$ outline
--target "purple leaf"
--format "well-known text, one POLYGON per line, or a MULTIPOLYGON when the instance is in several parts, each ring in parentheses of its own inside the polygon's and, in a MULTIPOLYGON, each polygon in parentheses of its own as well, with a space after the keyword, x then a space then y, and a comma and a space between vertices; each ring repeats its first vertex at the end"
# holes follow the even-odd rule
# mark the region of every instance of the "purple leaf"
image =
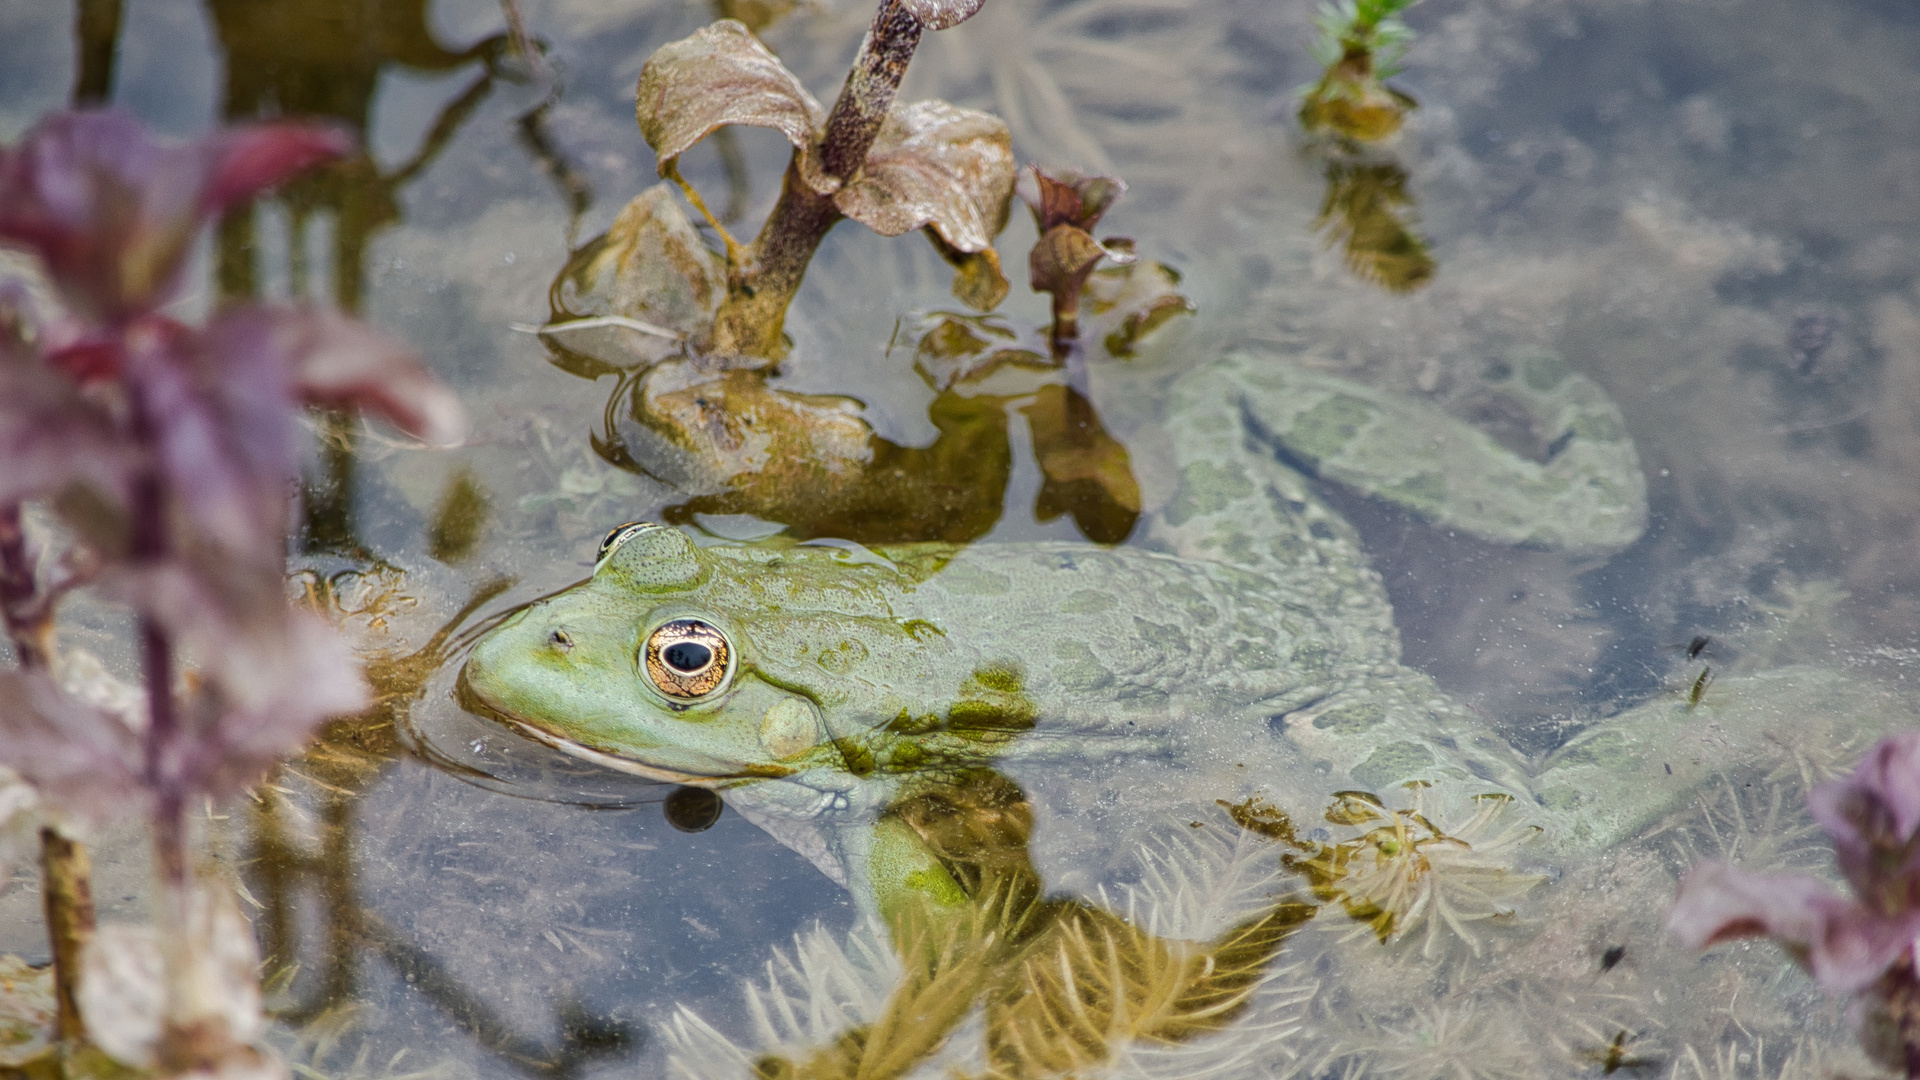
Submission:
POLYGON ((38 253, 59 293, 74 311, 96 322, 118 325, 166 304, 176 290, 190 245, 204 222, 232 202, 346 147, 343 136, 307 126, 274 125, 218 134, 185 146, 165 148, 154 143, 137 120, 121 112, 55 113, 31 129, 17 146, 0 156, 0 240, 38 253))
POLYGON ((74 382, 55 373, 16 343, 0 335, 0 460, 7 464, 0 472, 0 505, 13 505, 28 498, 53 496, 77 481, 87 483, 109 498, 118 498, 135 455, 116 429, 97 395, 91 399, 74 382))
POLYGON ((210 693, 200 702, 201 716, 176 763, 178 779, 193 791, 219 796, 235 793, 259 779, 274 763, 299 751, 322 721, 366 709, 371 695, 353 653, 338 633, 316 616, 296 611, 287 617, 274 639, 236 643, 220 660, 222 693, 210 693))
POLYGON ((1809 810, 1833 839, 1840 868, 1865 902, 1890 915, 1909 909, 1920 909, 1920 852, 1915 833, 1920 827, 1920 730, 1892 736, 1879 741, 1848 777, 1820 785, 1809 796, 1809 810))
POLYGON ((45 671, 0 671, 0 760, 36 786, 42 796, 73 815, 94 820, 140 806, 146 792, 141 783, 142 753, 138 736, 119 717, 62 692, 45 671))
POLYGON ((467 418, 457 396, 426 369, 413 349, 333 310, 309 309, 279 319, 279 329, 292 360, 295 389, 305 403, 338 407, 351 405, 385 418, 403 431, 433 445, 445 447, 461 444, 468 432, 467 418))
POLYGON ((288 483, 295 470, 295 414, 284 359, 246 343, 232 341, 216 331, 203 335, 177 323, 153 319, 141 321, 129 336, 125 377, 149 424, 166 486, 189 516, 179 525, 247 564, 277 563, 282 555, 288 483))
POLYGON ((357 407, 386 419, 404 431, 435 445, 456 445, 466 437, 467 420, 457 397, 426 370, 415 350, 345 315, 327 309, 247 307, 224 312, 207 327, 210 355, 260 358, 284 371, 292 393, 303 403, 333 407, 357 407))
POLYGON ((328 125, 300 123, 275 123, 237 126, 216 133, 197 145, 209 158, 210 175, 202 196, 202 208, 210 215, 223 212, 230 206, 276 186, 318 164, 349 154, 355 146, 352 136, 342 129, 328 125))
POLYGON ((1839 896, 1815 880, 1799 876, 1752 874, 1718 862, 1698 864, 1686 874, 1667 920, 1667 928, 1688 947, 1696 949, 1727 940, 1766 936, 1785 948, 1831 993, 1854 993, 1869 987, 1910 948, 1920 928, 1920 911, 1909 911, 1892 920, 1839 896))

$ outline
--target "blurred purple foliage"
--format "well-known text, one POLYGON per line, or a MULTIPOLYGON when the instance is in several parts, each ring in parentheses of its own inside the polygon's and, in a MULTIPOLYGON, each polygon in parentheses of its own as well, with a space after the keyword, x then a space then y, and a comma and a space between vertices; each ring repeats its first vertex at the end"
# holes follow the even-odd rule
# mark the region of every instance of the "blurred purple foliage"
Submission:
POLYGON ((1820 785, 1809 795, 1809 810, 1834 843, 1838 866, 1855 895, 1848 900, 1816 880, 1799 876, 1754 874, 1720 862, 1698 864, 1685 876, 1667 921, 1668 928, 1690 949, 1739 938, 1766 937, 1781 945, 1832 994, 1861 994, 1868 1049, 1884 1062, 1905 1068, 1909 1076, 1920 1075, 1920 979, 1915 976, 1915 942, 1920 933, 1920 730, 1886 738, 1876 745, 1849 776, 1820 785))
POLYGON ((32 582, 37 596, 9 596, 5 614, 23 662, 0 676, 0 761, 13 766, 71 814, 86 818, 143 807, 163 816, 193 795, 232 793, 300 746, 319 721, 361 707, 366 687, 344 643, 317 616, 290 608, 283 585, 287 529, 297 472, 302 405, 359 406, 430 442, 455 443, 465 428, 459 404, 406 347, 341 314, 307 307, 236 304, 219 309, 199 328, 164 313, 180 293, 191 248, 204 227, 229 207, 350 149, 350 139, 334 128, 286 122, 230 128, 182 146, 160 146, 133 118, 114 111, 49 116, 0 155, 0 243, 35 255, 59 310, 39 310, 22 284, 0 287, 0 534, 19 539, 22 504, 33 499, 52 511, 76 544, 58 560, 21 542, 0 546, 12 582, 32 582), (46 634, 57 594, 86 582, 137 614, 147 707, 128 717, 66 692, 31 643, 46 634))

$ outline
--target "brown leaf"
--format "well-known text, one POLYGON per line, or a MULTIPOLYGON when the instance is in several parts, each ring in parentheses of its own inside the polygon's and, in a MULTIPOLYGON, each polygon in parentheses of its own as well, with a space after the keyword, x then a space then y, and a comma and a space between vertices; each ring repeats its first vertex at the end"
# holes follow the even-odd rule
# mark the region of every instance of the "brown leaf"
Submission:
POLYGON ((929 225, 952 247, 967 254, 987 249, 1007 221, 1015 171, 1009 132, 1004 122, 988 113, 957 107, 940 100, 926 100, 890 112, 868 155, 862 172, 833 198, 841 212, 886 236, 894 236, 929 225))
POLYGON ((540 330, 543 341, 595 364, 622 370, 653 363, 679 350, 681 339, 710 325, 727 288, 724 258, 708 249, 667 183, 660 183, 637 195, 622 211, 607 233, 587 243, 571 258, 549 290, 554 319, 540 330), (636 321, 660 329, 660 333, 648 332, 603 316, 636 321))
POLYGON ((642 134, 658 157, 660 175, 667 176, 676 158, 718 127, 733 124, 771 128, 784 134, 800 155, 809 184, 825 195, 837 184, 809 167, 810 152, 825 122, 825 111, 791 72, 737 20, 721 20, 657 50, 643 68, 637 92, 637 115, 642 134))
POLYGON ((1068 170, 1053 174, 1044 172, 1036 166, 1030 166, 1019 177, 1017 190, 1034 215, 1038 231, 1044 233, 1057 225, 1068 224, 1090 232, 1105 212, 1128 188, 1120 178, 1102 175, 1087 175, 1068 170))
POLYGON ((975 311, 990 312, 1002 302, 1010 290, 1010 285, 1003 272, 997 252, 992 246, 970 253, 960 251, 945 242, 934 229, 928 228, 924 232, 936 250, 956 271, 952 287, 953 295, 975 311))
POLYGON ((935 31, 950 28, 972 17, 983 6, 984 0, 902 0, 903 6, 920 20, 926 29, 935 31))
POLYGON ((1180 280, 1178 273, 1156 261, 1143 260, 1132 264, 1099 270, 1090 276, 1086 286, 1089 336, 1101 339, 1110 357, 1131 358, 1142 341, 1174 317, 1195 312, 1195 304, 1176 290, 1180 280))
MULTIPOLYGON (((1087 277, 1102 259, 1114 253, 1083 229, 1069 224, 1061 224, 1046 230, 1030 254, 1030 283, 1033 290, 1056 293, 1070 292, 1076 295, 1087 277)), ((1122 250, 1118 261, 1131 261, 1131 252, 1122 250)))

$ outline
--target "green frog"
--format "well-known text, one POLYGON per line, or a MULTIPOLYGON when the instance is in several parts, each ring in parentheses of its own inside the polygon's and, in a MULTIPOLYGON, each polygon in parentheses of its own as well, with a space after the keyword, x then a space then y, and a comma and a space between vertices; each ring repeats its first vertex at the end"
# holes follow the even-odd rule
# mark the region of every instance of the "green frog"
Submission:
MULTIPOLYGON (((1241 351, 1179 377, 1163 418, 1177 483, 1150 514, 1137 544, 1112 548, 1063 543, 861 545, 779 539, 737 544, 639 522, 609 533, 590 579, 521 609, 477 642, 461 676, 464 702, 566 752, 645 777, 718 790, 737 811, 813 862, 891 929, 898 949, 923 955, 922 991, 956 961, 1045 927, 1108 926, 1092 901, 1048 899, 1031 850, 1087 855, 1135 827, 1142 807, 1230 804, 1238 820, 1304 852, 1290 822, 1327 802, 1409 786, 1437 797, 1498 797, 1541 830, 1540 857, 1600 850, 1635 832, 1787 723, 1810 724, 1808 705, 1838 691, 1834 677, 1797 670, 1720 683, 1704 707, 1658 700, 1591 727, 1543 762, 1526 760, 1424 674, 1403 664, 1388 598, 1353 529, 1315 488, 1336 483, 1454 530, 1507 544, 1601 554, 1632 544, 1646 526, 1645 486, 1619 412, 1597 386, 1545 353, 1490 366, 1487 383, 1546 435, 1538 461, 1427 404, 1241 351)), ((1299 892, 1216 940, 1205 967, 1257 966, 1315 907, 1299 892)))

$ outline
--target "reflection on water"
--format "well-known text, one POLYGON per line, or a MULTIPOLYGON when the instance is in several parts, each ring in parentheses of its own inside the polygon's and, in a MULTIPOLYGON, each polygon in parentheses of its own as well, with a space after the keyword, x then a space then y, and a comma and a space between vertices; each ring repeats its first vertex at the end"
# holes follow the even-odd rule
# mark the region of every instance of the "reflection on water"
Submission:
MULTIPOLYGON (((652 172, 633 130, 630 93, 639 60, 696 19, 681 6, 525 5, 571 85, 526 129, 497 87, 522 72, 489 5, 206 5, 229 115, 320 113, 367 132, 396 69, 449 76, 399 161, 362 157, 227 222, 212 261, 225 295, 293 293, 401 319, 497 426, 446 469, 369 451, 364 433, 334 431, 315 476, 307 533, 326 569, 410 575, 346 605, 409 644, 375 673, 394 700, 385 714, 337 728, 236 819, 247 882, 290 1021, 359 1012, 376 1064, 404 1045, 436 1048, 476 1075, 582 1071, 625 1042, 643 1070, 744 1077, 757 1065, 830 1075, 882 1044, 981 1076, 1090 1067, 1109 1035, 1147 1033, 1203 957, 1249 981, 1213 1000, 1227 1029, 1106 1059, 1143 1075, 1775 1077, 1866 1076, 1835 1005, 1767 949, 1684 955, 1658 929, 1678 871, 1699 858, 1817 871, 1829 860, 1801 809, 1803 793, 1909 714, 1885 691, 1913 669, 1920 264, 1911 213, 1912 28, 1869 4, 1630 7, 1566 0, 1411 9, 1420 36, 1400 79, 1422 99, 1388 154, 1299 145, 1293 92, 1323 73, 1302 51, 1312 5, 991 2, 977 22, 929 42, 914 76, 950 100, 1009 116, 1021 158, 1110 171, 1136 184, 1113 224, 1185 277, 1092 279, 1086 379, 1049 365, 1039 306, 1018 296, 996 320, 941 314, 947 283, 846 240, 829 255, 855 271, 799 300, 839 299, 797 326, 793 369, 776 380, 700 368, 667 346, 645 364, 580 365, 598 386, 557 374, 504 324, 546 320, 541 293, 576 215, 596 233, 652 172), (1426 807, 1395 787, 1323 821, 1325 797, 1275 802, 1304 851, 1261 836, 1240 792, 1214 791, 1158 758, 1009 767, 901 803, 894 819, 931 840, 974 915, 887 928, 856 921, 835 885, 698 788, 604 789, 584 765, 480 790, 400 759, 394 712, 443 713, 459 632, 432 633, 479 584, 503 572, 527 581, 491 603, 519 605, 589 573, 590 537, 630 517, 691 523, 750 514, 801 538, 974 540, 996 531, 1140 544, 1179 486, 1157 417, 1166 379, 1218 348, 1249 343, 1466 418, 1524 458, 1552 459, 1558 434, 1486 397, 1487 370, 1515 356, 1557 356, 1616 400, 1650 482, 1653 533, 1609 562, 1475 544, 1407 515, 1336 501, 1386 578, 1410 656, 1534 754, 1569 744, 1584 781, 1536 792, 1543 806, 1593 790, 1665 791, 1668 765, 1696 786, 1636 836, 1595 856, 1560 856, 1558 829, 1521 844, 1532 803, 1426 807), (1623 781, 1622 747, 1581 733, 1635 705, 1695 748, 1623 781), (553 259, 523 281, 503 276, 526 242, 489 236, 460 192, 550 235, 553 259), (1811 725, 1729 753, 1770 698, 1789 702, 1811 725), (1097 327, 1101 284, 1160 293, 1133 324, 1097 327), (1289 903, 1318 913, 1244 945, 1222 936, 1289 903), (568 784, 622 815, 495 795, 507 788, 557 797, 568 784), (1194 344, 1170 351, 1150 331, 1184 324, 1194 344), (798 472, 742 467, 765 449, 798 472), (1700 657, 1664 646, 1711 635, 1700 657), (1491 848, 1499 888, 1475 873, 1491 848)), ((82 0, 72 66, 31 76, 96 101, 154 61, 113 28, 164 6, 82 0)), ((843 5, 769 26, 778 53, 816 87, 842 72, 866 15, 843 5)), ((746 137, 685 165, 740 218, 763 212, 783 159, 746 137)), ((501 766, 509 752, 474 721, 444 767, 501 766)), ((1222 632, 1186 623, 1174 593, 1147 619, 1198 650, 1222 632)), ((1031 663, 1072 667, 1098 644, 1063 636, 1025 645, 1031 663)), ((1090 687, 1122 667, 1077 668, 1090 687)))

